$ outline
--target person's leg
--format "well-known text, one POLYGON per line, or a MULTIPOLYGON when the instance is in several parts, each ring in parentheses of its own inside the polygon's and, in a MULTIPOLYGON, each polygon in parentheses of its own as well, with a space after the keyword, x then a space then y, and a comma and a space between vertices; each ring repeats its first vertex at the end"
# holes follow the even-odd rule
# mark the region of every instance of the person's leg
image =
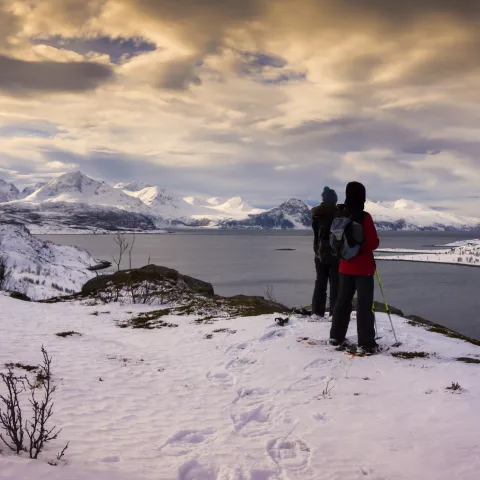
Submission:
POLYGON ((327 265, 323 264, 317 257, 315 257, 316 279, 314 291, 312 301, 312 313, 316 315, 323 316, 325 315, 325 310, 327 293, 328 277, 329 270, 327 265))
POLYGON ((352 307, 352 302, 355 292, 355 277, 349 275, 339 274, 339 291, 334 311, 330 334, 330 338, 339 342, 341 342, 345 339, 348 329, 352 307))
POLYGON ((356 284, 358 301, 357 312, 357 320, 358 346, 369 348, 376 346, 375 335, 375 317, 372 308, 374 297, 374 280, 373 276, 360 276, 356 278, 356 284))
POLYGON ((330 304, 329 311, 331 316, 333 317, 333 315, 338 295, 339 271, 339 266, 338 262, 334 262, 330 265, 329 274, 330 290, 330 294, 329 298, 330 300, 330 304))

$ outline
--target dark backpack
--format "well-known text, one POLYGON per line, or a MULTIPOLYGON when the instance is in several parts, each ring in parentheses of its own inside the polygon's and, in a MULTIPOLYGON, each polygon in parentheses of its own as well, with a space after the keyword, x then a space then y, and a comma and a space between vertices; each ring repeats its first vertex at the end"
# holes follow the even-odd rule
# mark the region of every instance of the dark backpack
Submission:
POLYGON ((330 231, 330 246, 334 253, 339 259, 346 260, 352 259, 360 253, 360 248, 364 241, 364 236, 363 225, 353 220, 351 216, 347 214, 347 215, 338 217, 333 220, 330 231))
POLYGON ((318 237, 317 246, 317 256, 322 263, 328 263, 334 260, 335 255, 331 248, 330 241, 330 234, 332 222, 334 218, 333 212, 332 215, 325 214, 317 217, 317 233, 318 237))

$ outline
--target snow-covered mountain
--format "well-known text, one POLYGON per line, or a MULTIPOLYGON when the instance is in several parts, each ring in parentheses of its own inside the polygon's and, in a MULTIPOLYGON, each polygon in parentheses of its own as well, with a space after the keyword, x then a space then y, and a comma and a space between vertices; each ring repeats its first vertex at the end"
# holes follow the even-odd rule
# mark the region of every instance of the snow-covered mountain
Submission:
POLYGON ((19 190, 12 183, 8 183, 3 180, 0 179, 0 203, 7 202, 15 200, 17 200, 20 194, 19 190))
POLYGON ((41 182, 25 187, 20 193, 17 199, 23 199, 27 197, 46 185, 47 182, 41 182))
POLYGON ((96 205, 112 207, 133 211, 142 212, 147 212, 143 202, 123 192, 122 190, 114 188, 105 182, 100 182, 92 179, 79 172, 65 174, 49 182, 30 195, 23 199, 23 202, 34 203, 80 203, 90 205, 96 205))
MULTIPOLYGON (((134 181, 118 184, 113 187, 105 182, 92 179, 79 172, 63 174, 48 183, 27 187, 21 192, 13 185, 0 180, 0 213, 5 219, 24 223, 37 233, 47 226, 47 231, 77 230, 98 231, 109 231, 119 229, 147 231, 169 227, 251 228, 266 229, 307 229, 311 227, 310 206, 298 199, 291 199, 270 210, 256 208, 240 196, 228 198, 216 197, 178 196, 160 187, 134 181)), ((394 201, 366 202, 366 210, 371 213, 378 228, 385 230, 480 231, 480 219, 459 216, 448 212, 438 211, 416 202, 402 199, 394 201)))
POLYGON ((222 228, 244 228, 267 229, 301 229, 310 228, 312 223, 310 211, 310 207, 302 201, 297 199, 290 199, 279 206, 261 213, 249 215, 247 219, 241 220, 229 220, 222 223, 222 228))
POLYGON ((378 228, 384 230, 415 230, 450 231, 458 230, 471 231, 480 230, 480 219, 460 216, 447 212, 441 212, 416 202, 403 199, 391 202, 377 202, 367 201, 365 208, 372 216, 378 228))

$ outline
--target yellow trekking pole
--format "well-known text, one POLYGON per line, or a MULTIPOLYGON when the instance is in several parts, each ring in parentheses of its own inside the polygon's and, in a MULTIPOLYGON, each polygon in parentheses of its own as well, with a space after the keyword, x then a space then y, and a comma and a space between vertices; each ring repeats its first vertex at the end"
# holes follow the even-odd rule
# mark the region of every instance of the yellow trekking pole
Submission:
POLYGON ((395 343, 391 346, 396 347, 402 346, 401 342, 398 341, 391 316, 389 307, 386 298, 383 287, 378 270, 377 268, 376 273, 376 275, 382 295, 385 306, 390 322, 395 341, 395 343))

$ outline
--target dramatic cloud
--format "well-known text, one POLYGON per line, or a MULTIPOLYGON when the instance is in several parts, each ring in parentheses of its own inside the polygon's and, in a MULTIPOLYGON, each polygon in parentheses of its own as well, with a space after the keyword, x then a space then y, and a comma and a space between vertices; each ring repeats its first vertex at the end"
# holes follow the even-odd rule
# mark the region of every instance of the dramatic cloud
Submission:
POLYGON ((33 92, 69 92, 93 90, 101 83, 112 77, 112 70, 107 66, 89 62, 80 62, 66 63, 45 61, 41 62, 32 62, 15 59, 0 55, 0 89, 10 93, 33 92))
POLYGON ((340 189, 350 179, 365 181, 372 199, 407 197, 442 208, 478 215, 480 120, 478 115, 480 71, 480 2, 476 0, 277 0, 29 0, 0 0, 0 176, 25 184, 38 175, 41 180, 76 167, 113 182, 133 177, 186 193, 221 195, 240 194, 264 206, 293 195, 314 201, 325 183, 340 189))

